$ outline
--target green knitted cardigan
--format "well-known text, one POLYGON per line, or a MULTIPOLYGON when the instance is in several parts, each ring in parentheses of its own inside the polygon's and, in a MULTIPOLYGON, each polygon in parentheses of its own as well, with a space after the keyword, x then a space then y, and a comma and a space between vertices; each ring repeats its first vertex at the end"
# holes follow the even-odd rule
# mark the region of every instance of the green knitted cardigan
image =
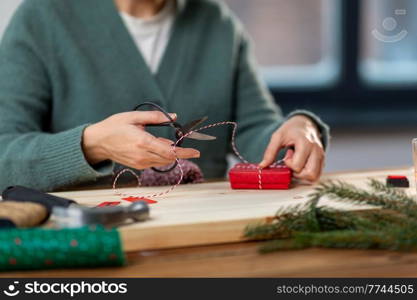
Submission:
MULTIPOLYGON (((89 165, 83 154, 81 146, 83 129, 90 124, 101 120, 113 114, 132 110, 136 105, 145 101, 155 101, 170 111, 178 114, 181 123, 207 115, 210 123, 228 120, 238 121, 237 146, 246 159, 253 162, 259 162, 271 135, 285 120, 265 85, 257 75, 257 69, 249 41, 242 27, 226 6, 215 1, 201 0, 189 0, 177 15, 169 41, 156 74, 152 74, 124 25, 112 0, 26 0, 16 12, 3 37, 0 47, 0 188, 18 184, 45 190, 54 190, 81 184, 92 184, 101 178, 110 178, 115 163, 107 162, 94 166, 89 165)), ((195 161, 202 169, 207 178, 224 176, 227 167, 226 156, 230 151, 231 128, 217 126, 206 133, 217 136, 217 141, 203 142, 190 142, 185 145, 201 150, 201 158, 195 161)), ((323 141, 327 146, 328 128, 317 117, 307 111, 297 111, 291 114, 306 114, 315 120, 323 136, 323 141)), ((159 128, 152 131, 155 135, 173 138, 169 128, 159 128)))

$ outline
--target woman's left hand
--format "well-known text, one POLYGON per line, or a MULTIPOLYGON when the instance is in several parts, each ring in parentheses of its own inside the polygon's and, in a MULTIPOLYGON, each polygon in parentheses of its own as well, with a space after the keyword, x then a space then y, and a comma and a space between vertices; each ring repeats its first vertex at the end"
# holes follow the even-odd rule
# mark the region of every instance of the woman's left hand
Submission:
POLYGON ((312 120, 306 116, 302 115, 296 115, 287 120, 279 129, 274 132, 265 151, 263 161, 258 165, 262 168, 267 167, 275 161, 279 150, 286 147, 294 148, 288 150, 284 158, 285 164, 294 171, 294 177, 312 182, 319 180, 324 166, 325 154, 318 130, 316 126, 312 120))

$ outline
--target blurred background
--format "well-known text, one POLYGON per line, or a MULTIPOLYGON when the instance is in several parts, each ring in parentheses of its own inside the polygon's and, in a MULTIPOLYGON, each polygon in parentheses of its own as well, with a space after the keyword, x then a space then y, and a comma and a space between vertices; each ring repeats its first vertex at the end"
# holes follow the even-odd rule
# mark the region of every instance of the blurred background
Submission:
MULTIPOLYGON (((308 109, 315 112, 332 127, 332 141, 326 165, 326 171, 333 171, 404 166, 412 165, 411 140, 417 133, 417 74, 417 0, 224 0, 241 20, 255 43, 255 51, 262 73, 275 98, 286 114, 296 108, 308 109)), ((11 16, 22 0, 0 0, 0 38, 11 16)))

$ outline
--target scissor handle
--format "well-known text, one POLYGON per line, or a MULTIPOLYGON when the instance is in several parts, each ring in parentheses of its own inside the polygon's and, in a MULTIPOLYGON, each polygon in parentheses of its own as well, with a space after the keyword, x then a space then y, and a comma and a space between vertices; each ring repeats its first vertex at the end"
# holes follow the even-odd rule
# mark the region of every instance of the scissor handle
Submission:
POLYGON ((176 160, 171 167, 167 169, 159 169, 155 167, 152 167, 150 168, 156 172, 161 173, 166 173, 171 171, 176 168, 178 164, 176 160))
POLYGON ((166 110, 165 110, 160 106, 152 102, 144 102, 136 106, 133 110, 135 111, 139 110, 139 108, 146 105, 151 106, 155 108, 161 112, 168 118, 169 122, 166 123, 175 123, 175 122, 166 110))
POLYGON ((164 122, 162 123, 152 124, 148 124, 145 126, 152 127, 160 127, 164 126, 169 127, 167 126, 171 127, 176 130, 177 134, 179 131, 182 135, 183 134, 183 130, 182 125, 176 122, 164 122))
MULTIPOLYGON (((134 108, 135 111, 142 107, 146 105, 154 107, 156 109, 161 112, 167 117, 169 121, 158 124, 149 124, 146 126, 169 126, 175 129, 176 131, 175 135, 177 139, 176 146, 181 146, 183 140, 180 140, 183 134, 182 127, 180 124, 174 121, 167 111, 166 111, 160 106, 154 103, 150 102, 145 102, 138 105, 134 108)), ((164 173, 172 171, 178 165, 177 161, 175 161, 171 167, 167 169, 159 169, 154 167, 150 168, 156 172, 163 173, 164 173)))

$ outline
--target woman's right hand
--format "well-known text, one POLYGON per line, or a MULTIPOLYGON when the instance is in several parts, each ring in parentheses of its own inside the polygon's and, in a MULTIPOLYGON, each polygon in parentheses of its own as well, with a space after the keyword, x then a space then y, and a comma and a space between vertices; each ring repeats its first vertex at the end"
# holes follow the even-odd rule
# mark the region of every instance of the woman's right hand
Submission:
MULTIPOLYGON (((176 147, 174 153, 172 145, 172 141, 162 138, 158 138, 145 131, 146 124, 156 124, 167 122, 167 118, 163 113, 156 111, 145 111, 147 112, 133 111, 113 115, 102 121, 88 126, 84 131, 82 145, 85 157, 90 164, 93 165, 106 160, 111 160, 123 165, 137 169, 143 169, 151 167, 160 167, 174 162, 176 157, 184 159, 193 158, 197 158, 201 155, 199 151, 191 148, 186 148, 176 147)), ((173 119, 176 120, 176 114, 170 114, 173 119)))

